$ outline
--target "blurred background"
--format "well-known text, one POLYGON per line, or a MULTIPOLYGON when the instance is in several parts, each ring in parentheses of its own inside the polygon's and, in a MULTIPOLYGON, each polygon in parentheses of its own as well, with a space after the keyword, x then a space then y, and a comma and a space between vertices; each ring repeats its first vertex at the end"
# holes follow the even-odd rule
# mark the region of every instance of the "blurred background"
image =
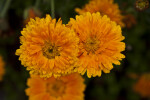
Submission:
MULTIPOLYGON (((126 54, 126 58, 122 61, 120 66, 115 66, 108 75, 103 73, 101 77, 91 78, 90 79, 85 76, 83 76, 85 79, 85 83, 87 87, 85 91, 85 100, 150 100, 150 96, 143 97, 139 92, 135 91, 135 85, 139 80, 141 76, 146 73, 150 73, 150 8, 146 9, 142 11, 139 11, 135 8, 136 0, 115 0, 115 3, 118 3, 120 9, 125 17, 124 22, 126 25, 126 27, 122 29, 122 33, 127 38, 123 41, 126 43, 126 51, 122 53, 126 54)), ((27 70, 23 67, 15 54, 16 49, 18 49, 20 45, 19 36, 21 35, 20 31, 24 28, 26 23, 28 22, 30 18, 39 17, 45 17, 46 14, 51 14, 51 5, 50 0, 0 0, 0 55, 2 56, 5 63, 5 74, 2 81, 0 83, 0 100, 28 100, 28 98, 25 94, 24 90, 27 88, 26 82, 29 75, 27 70)), ((87 0, 55 0, 55 15, 56 19, 62 17, 63 23, 67 23, 72 16, 74 18, 77 13, 73 10, 77 7, 81 8, 83 6, 89 1, 87 0)), ((148 77, 149 82, 150 83, 150 77, 148 77)), ((150 89, 149 92, 150 94, 150 89)))

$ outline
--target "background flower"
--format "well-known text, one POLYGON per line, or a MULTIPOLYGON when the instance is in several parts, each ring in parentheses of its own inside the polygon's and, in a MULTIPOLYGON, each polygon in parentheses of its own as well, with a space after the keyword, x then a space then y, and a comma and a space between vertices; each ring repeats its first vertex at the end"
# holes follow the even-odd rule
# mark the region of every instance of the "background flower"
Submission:
POLYGON ((63 77, 57 78, 57 79, 53 77, 46 79, 48 80, 43 79, 38 76, 31 76, 31 78, 29 78, 27 84, 29 87, 30 88, 26 89, 26 93, 29 97, 29 100, 60 100, 84 100, 84 93, 83 93, 85 89, 84 80, 78 73, 74 73, 63 77))
POLYGON ((136 24, 137 24, 137 22, 135 18, 132 14, 127 14, 129 15, 125 15, 124 20, 123 20, 126 25, 127 28, 130 28, 136 24))
POLYGON ((0 58, 0 81, 2 81, 4 73, 5 73, 4 64, 4 62, 1 55, 0 58))
POLYGON ((24 11, 24 19, 25 17, 24 23, 25 25, 29 22, 31 18, 34 19, 36 17, 40 17, 41 16, 41 12, 37 9, 32 7, 27 9, 24 11))
POLYGON ((90 0, 88 4, 85 5, 82 9, 78 8, 75 9, 76 12, 80 14, 82 14, 86 12, 97 13, 95 12, 100 12, 102 16, 103 15, 107 15, 112 21, 116 21, 115 22, 123 27, 124 25, 123 21, 122 23, 123 16, 121 15, 121 11, 119 9, 118 4, 114 3, 114 0, 90 0))
POLYGON ((138 93, 143 97, 150 97, 150 74, 149 73, 145 74, 141 75, 141 76, 137 82, 134 86, 134 91, 138 93))

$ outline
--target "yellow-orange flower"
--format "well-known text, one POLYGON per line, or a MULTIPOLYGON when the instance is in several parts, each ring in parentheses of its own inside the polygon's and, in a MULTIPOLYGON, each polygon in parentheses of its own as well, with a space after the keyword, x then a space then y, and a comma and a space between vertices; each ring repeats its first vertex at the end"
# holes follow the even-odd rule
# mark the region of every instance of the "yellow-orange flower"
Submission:
POLYGON ((56 19, 52 19, 49 15, 47 15, 46 18, 39 19, 41 18, 31 19, 31 20, 26 27, 21 32, 22 36, 20 38, 21 43, 20 50, 19 48, 16 52, 16 55, 20 56, 19 59, 24 66, 28 68, 26 69, 31 71, 29 72, 32 74, 38 74, 42 77, 47 77, 47 78, 52 76, 56 77, 67 74, 72 72, 72 68, 73 70, 75 65, 76 64, 78 51, 78 44, 79 40, 74 31, 68 28, 64 25, 60 19, 56 23, 56 19))
POLYGON ((4 66, 4 62, 1 56, 0 57, 0 81, 2 81, 4 73, 5 73, 4 66))
POLYGON ((29 87, 30 88, 26 89, 26 93, 29 97, 29 100, 84 100, 84 94, 85 86, 83 82, 84 81, 82 77, 77 73, 73 73, 73 74, 66 75, 56 79, 57 78, 51 77, 47 79, 46 80, 37 76, 30 76, 32 77, 28 79, 27 84, 29 87))
POLYGON ((87 12, 82 15, 77 15, 75 20, 71 18, 69 24, 68 22, 68 27, 72 27, 77 34, 80 40, 79 45, 79 51, 80 51, 78 56, 79 58, 79 66, 81 67, 76 68, 76 72, 77 71, 82 74, 84 74, 87 70, 87 76, 89 77, 93 76, 93 77, 97 76, 101 76, 101 71, 103 71, 108 74, 113 67, 112 63, 119 65, 121 65, 120 64, 119 60, 123 60, 121 59, 126 57, 122 54, 121 55, 121 51, 124 51, 125 47, 125 43, 124 43, 120 41, 124 40, 124 36, 122 36, 121 27, 114 22, 109 19, 106 15, 102 16, 101 16, 99 12, 90 14, 92 13, 87 12))
POLYGON ((134 91, 138 93, 143 97, 150 97, 150 74, 148 73, 146 74, 144 74, 142 75, 134 86, 134 91))
POLYGON ((86 12, 89 12, 94 13, 99 12, 103 15, 107 15, 112 21, 116 21, 115 22, 123 27, 124 27, 124 23, 122 22, 123 18, 123 16, 122 16, 117 3, 116 5, 114 2, 114 0, 90 0, 88 4, 85 5, 82 9, 78 8, 75 9, 76 12, 80 14, 82 14, 86 12))

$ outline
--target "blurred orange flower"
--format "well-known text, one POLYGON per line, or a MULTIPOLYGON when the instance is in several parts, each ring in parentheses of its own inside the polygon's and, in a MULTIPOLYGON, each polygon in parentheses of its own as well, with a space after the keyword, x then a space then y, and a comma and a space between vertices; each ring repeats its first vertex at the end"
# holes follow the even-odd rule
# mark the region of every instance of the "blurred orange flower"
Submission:
POLYGON ((121 60, 126 57, 120 53, 125 50, 125 43, 120 41, 124 40, 124 36, 122 36, 121 27, 114 22, 109 19, 106 15, 102 16, 101 16, 99 12, 90 14, 92 13, 87 12, 82 15, 77 15, 75 20, 71 18, 69 23, 68 26, 74 29, 77 34, 78 35, 80 40, 79 45, 79 66, 81 67, 77 68, 76 67, 76 71, 82 74, 86 73, 87 71, 87 75, 90 79, 91 76, 95 77, 96 76, 101 76, 101 71, 103 71, 108 74, 113 67, 112 63, 119 65, 120 65, 119 59, 120 60, 121 60))
POLYGON ((144 74, 142 75, 134 86, 134 91, 138 93, 143 97, 150 97, 150 74, 148 73, 146 74, 144 74))
POLYGON ((137 23, 135 17, 131 14, 127 14, 126 16, 125 14, 124 21, 124 22, 127 28, 130 28, 137 23))
POLYGON ((30 20, 31 18, 35 19, 33 18, 38 17, 41 15, 39 11, 34 9, 35 8, 30 8, 27 10, 27 14, 28 13, 26 17, 28 17, 24 20, 24 24, 27 24, 30 20))
POLYGON ((37 76, 30 76, 32 77, 28 79, 27 84, 29 87, 30 88, 26 89, 26 93, 29 97, 29 100, 84 100, 84 93, 83 93, 85 89, 84 81, 82 77, 78 74, 76 73, 74 73, 72 74, 58 78, 57 79, 53 77, 46 79, 46 80, 37 76))
POLYGON ((4 64, 4 62, 1 56, 0 57, 0 81, 2 81, 4 73, 5 73, 4 64))
POLYGON ((16 50, 16 55, 20 56, 19 57, 19 59, 24 66, 27 67, 27 70, 30 70, 30 74, 38 74, 42 77, 47 77, 47 78, 52 76, 56 77, 67 74, 72 72, 72 71, 76 65, 75 64, 77 61, 78 48, 78 44, 79 40, 74 31, 69 28, 68 28, 63 24, 62 23, 61 19, 58 20, 58 22, 56 22, 56 19, 52 19, 48 14, 46 17, 47 18, 39 18, 31 19, 31 20, 23 30, 24 31, 21 31, 22 36, 20 38, 21 44, 20 49, 16 50))
POLYGON ((90 13, 100 12, 102 16, 103 15, 107 15, 112 21, 116 21, 115 22, 123 27, 124 27, 123 18, 122 14, 121 16, 121 11, 119 9, 118 4, 115 4, 113 0, 90 0, 88 4, 85 5, 82 9, 78 8, 75 9, 76 12, 80 14, 82 14, 86 12, 92 12, 90 13))
POLYGON ((138 79, 139 77, 139 75, 135 73, 128 73, 128 77, 132 79, 138 79))

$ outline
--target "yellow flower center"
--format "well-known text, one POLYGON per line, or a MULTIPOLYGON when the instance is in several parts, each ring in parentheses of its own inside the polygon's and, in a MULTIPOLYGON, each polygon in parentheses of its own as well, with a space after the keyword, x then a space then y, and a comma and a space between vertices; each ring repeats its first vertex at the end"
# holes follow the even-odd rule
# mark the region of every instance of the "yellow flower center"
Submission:
POLYGON ((138 5, 140 8, 144 8, 146 4, 145 2, 139 2, 138 5))
POLYGON ((95 38, 88 38, 84 44, 84 45, 85 50, 89 53, 92 52, 90 53, 95 53, 95 51, 99 49, 100 41, 95 38))
POLYGON ((47 86, 47 91, 51 96, 58 97, 62 96, 65 92, 65 83, 61 81, 58 80, 53 83, 48 83, 47 86))
POLYGON ((60 56, 59 48, 60 47, 53 44, 49 43, 46 42, 42 50, 43 50, 43 55, 49 59, 53 59, 57 56, 60 56))

